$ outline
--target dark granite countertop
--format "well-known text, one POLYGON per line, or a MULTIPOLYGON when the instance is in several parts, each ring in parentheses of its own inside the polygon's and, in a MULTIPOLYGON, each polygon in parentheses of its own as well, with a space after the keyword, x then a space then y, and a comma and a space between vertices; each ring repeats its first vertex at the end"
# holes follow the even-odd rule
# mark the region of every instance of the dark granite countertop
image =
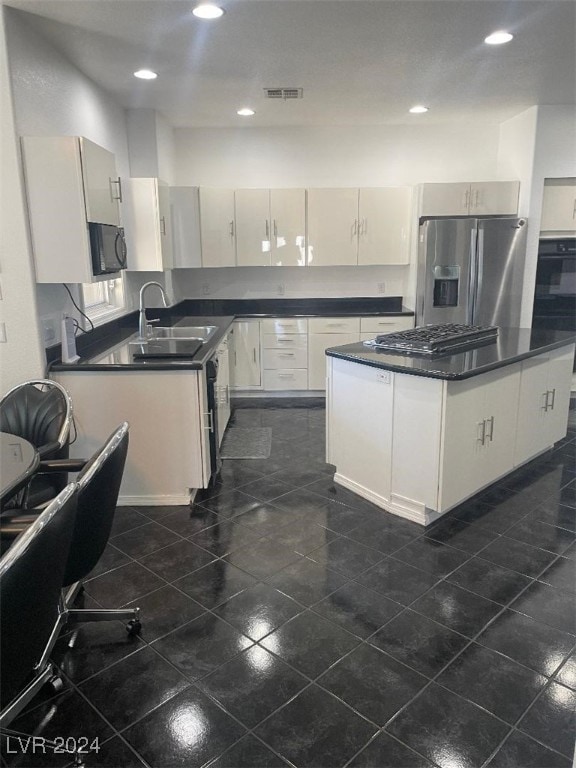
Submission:
POLYGON ((372 348, 361 343, 357 343, 326 349, 326 355, 352 361, 360 364, 407 374, 439 379, 454 380, 466 379, 569 344, 576 343, 576 334, 572 332, 523 328, 500 328, 497 340, 493 343, 457 353, 441 355, 407 354, 372 348))
POLYGON ((217 325, 218 329, 193 360, 133 360, 130 342, 136 339, 138 319, 138 312, 132 312, 119 319, 77 338, 79 361, 70 365, 60 362, 60 344, 47 350, 50 371, 156 370, 168 370, 172 369, 195 370, 201 369, 210 358, 235 318, 351 316, 413 316, 414 312, 402 306, 402 297, 349 297, 344 298, 296 299, 186 299, 168 308, 149 308, 148 317, 153 314, 161 319, 162 325, 170 326, 195 325, 217 325))
POLYGON ((122 329, 116 338, 109 336, 97 343, 86 348, 78 362, 71 364, 56 362, 51 365, 52 371, 74 371, 79 372, 121 370, 155 371, 178 370, 198 370, 203 368, 214 352, 234 321, 234 316, 195 316, 181 319, 173 326, 202 325, 214 325, 218 328, 203 345, 202 349, 195 355, 194 359, 168 359, 134 360, 132 355, 135 348, 129 343, 136 341, 137 333, 134 329, 122 329))

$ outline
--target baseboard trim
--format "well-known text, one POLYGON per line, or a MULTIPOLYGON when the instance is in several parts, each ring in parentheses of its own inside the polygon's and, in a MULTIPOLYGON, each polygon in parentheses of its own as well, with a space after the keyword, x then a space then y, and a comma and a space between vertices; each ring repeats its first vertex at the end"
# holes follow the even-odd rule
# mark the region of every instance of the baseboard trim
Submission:
POLYGON ((196 492, 195 491, 190 494, 179 495, 143 496, 119 496, 118 502, 118 506, 186 506, 190 505, 196 492))

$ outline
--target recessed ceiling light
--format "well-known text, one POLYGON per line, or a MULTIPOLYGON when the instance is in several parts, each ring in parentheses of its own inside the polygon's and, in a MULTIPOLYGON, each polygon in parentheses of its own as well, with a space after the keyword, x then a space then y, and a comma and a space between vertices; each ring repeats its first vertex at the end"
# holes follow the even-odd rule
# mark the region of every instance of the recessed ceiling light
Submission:
POLYGON ((427 112, 429 109, 428 107, 421 105, 415 105, 409 109, 409 112, 415 114, 419 114, 427 112))
POLYGON ((251 108, 242 108, 238 110, 237 109, 237 114, 241 116, 252 116, 256 113, 251 108))
POLYGON ((195 7, 192 12, 197 17, 203 19, 215 19, 221 17, 224 13, 223 9, 211 3, 202 3, 195 7))
POLYGON ((491 34, 485 38, 484 42, 490 45, 498 45, 506 43, 514 39, 512 34, 503 30, 499 30, 491 34))
POLYGON ((138 79, 152 80, 157 78, 157 73, 147 69, 143 69, 137 71, 133 73, 135 77, 140 78, 138 79))

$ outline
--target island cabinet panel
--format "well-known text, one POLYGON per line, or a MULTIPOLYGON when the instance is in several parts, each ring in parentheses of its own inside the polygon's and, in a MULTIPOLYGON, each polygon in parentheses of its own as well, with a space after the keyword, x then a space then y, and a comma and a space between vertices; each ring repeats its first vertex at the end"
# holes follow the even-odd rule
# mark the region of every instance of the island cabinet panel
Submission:
POLYGON ((346 485, 353 490, 357 490, 367 498, 389 499, 391 483, 391 440, 387 438, 392 432, 394 376, 390 372, 355 364, 344 360, 332 360, 332 376, 328 381, 328 395, 332 417, 328 426, 329 460, 336 465, 339 475, 350 480, 346 485))
POLYGON ((514 465, 514 438, 518 397, 520 385, 520 364, 462 381, 447 382, 446 389, 442 460, 438 509, 445 510, 454 506, 494 480, 510 471, 514 465))
POLYGON ((521 464, 544 450, 563 437, 565 433, 569 406, 571 375, 573 364, 573 353, 561 349, 524 361, 522 365, 522 375, 518 408, 518 425, 514 461, 516 465, 521 464))

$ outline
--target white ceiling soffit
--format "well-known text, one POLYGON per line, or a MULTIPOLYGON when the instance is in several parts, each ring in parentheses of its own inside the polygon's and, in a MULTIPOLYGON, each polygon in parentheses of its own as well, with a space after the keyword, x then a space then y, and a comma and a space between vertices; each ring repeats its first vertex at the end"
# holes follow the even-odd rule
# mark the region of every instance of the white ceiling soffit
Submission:
POLYGON ((190 14, 193 3, 182 0, 2 0, 4 4, 26 12, 26 21, 125 107, 158 109, 173 126, 293 126, 405 124, 414 125, 463 121, 500 122, 535 104, 573 104, 576 92, 575 2, 563 0, 222 0, 226 13, 217 21, 201 21, 190 14), (266 99, 264 89, 276 83, 303 87, 305 99, 266 99), (483 38, 498 28, 512 31, 515 40, 504 46, 486 46, 483 38), (157 81, 135 81, 133 71, 147 67, 159 73, 157 81), (235 114, 240 106, 251 106, 257 113, 247 122, 235 114), (408 108, 417 103, 431 107, 425 116, 408 115, 408 108))

